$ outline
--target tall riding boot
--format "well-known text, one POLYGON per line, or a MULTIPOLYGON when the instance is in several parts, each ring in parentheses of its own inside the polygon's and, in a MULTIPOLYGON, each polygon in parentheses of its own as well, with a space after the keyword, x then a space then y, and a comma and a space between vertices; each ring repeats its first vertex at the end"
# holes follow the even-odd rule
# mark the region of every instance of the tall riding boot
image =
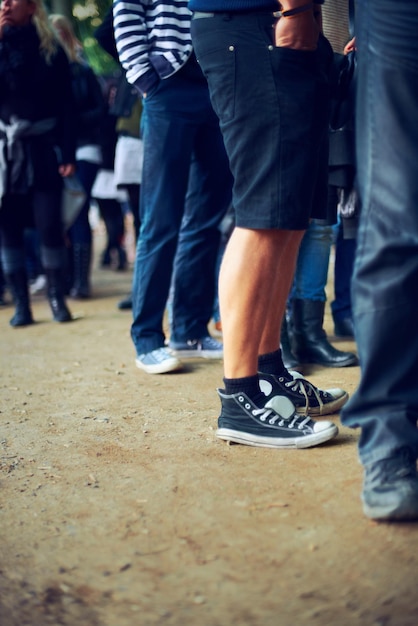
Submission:
POLYGON ((85 299, 90 297, 90 278, 91 256, 92 248, 91 244, 74 244, 73 249, 73 285, 70 291, 70 297, 77 299, 85 299))
POLYGON ((281 328, 280 342, 281 354, 284 366, 289 370, 296 370, 299 366, 299 362, 293 353, 289 333, 289 325, 286 318, 284 316, 281 328))
POLYGON ((15 313, 10 321, 10 325, 16 327, 29 325, 34 323, 29 302, 28 281, 26 271, 22 268, 10 273, 6 274, 6 279, 12 295, 15 306, 15 313))
POLYGON ((47 294, 54 320, 58 322, 67 322, 72 320, 71 314, 66 305, 64 298, 63 276, 61 269, 46 269, 47 283, 47 294))
POLYGON ((127 264, 127 255, 125 250, 122 245, 123 244, 120 244, 117 249, 118 261, 116 269, 120 271, 122 271, 126 270, 127 264))
MULTIPOLYGON (((104 267, 112 265, 112 250, 118 252, 122 239, 123 241, 125 227, 124 224, 124 219, 119 202, 113 199, 104 199, 99 202, 100 213, 103 220, 104 221, 107 234, 107 245, 102 257, 101 266, 104 267)), ((117 260, 120 262, 120 258, 117 260)))
POLYGON ((7 304, 5 298, 4 298, 6 286, 6 281, 2 268, 2 264, 0 259, 0 306, 6 305, 7 304))
POLYGON ((357 356, 353 353, 340 351, 335 348, 329 343, 323 324, 325 306, 325 302, 300 299, 293 299, 292 304, 293 309, 292 313, 293 327, 293 351, 296 357, 302 363, 316 363, 328 367, 344 367, 358 364, 357 356))

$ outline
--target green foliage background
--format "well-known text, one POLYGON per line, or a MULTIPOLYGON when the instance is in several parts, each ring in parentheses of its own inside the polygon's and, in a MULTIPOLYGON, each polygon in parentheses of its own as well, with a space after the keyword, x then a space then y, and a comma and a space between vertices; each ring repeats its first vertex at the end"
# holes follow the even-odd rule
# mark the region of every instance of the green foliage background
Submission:
POLYGON ((101 23, 112 4, 112 0, 78 0, 74 2, 70 0, 47 0, 46 4, 50 12, 65 14, 68 17, 72 18, 76 34, 83 44, 85 53, 88 61, 94 71, 100 75, 109 75, 117 73, 119 70, 117 63, 99 46, 94 36, 94 31, 101 23))

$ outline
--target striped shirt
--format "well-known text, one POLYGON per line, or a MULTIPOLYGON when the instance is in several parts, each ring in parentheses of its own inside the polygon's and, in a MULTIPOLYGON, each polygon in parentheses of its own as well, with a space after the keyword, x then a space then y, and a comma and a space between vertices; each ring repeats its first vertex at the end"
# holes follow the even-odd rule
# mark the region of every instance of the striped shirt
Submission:
POLYGON ((126 72, 127 80, 134 85, 144 94, 151 90, 161 79, 167 78, 179 70, 185 63, 192 53, 192 43, 190 33, 190 22, 192 14, 188 7, 188 0, 173 0, 169 1, 155 0, 114 0, 113 13, 116 45, 121 63, 126 72))
POLYGON ((274 12, 280 10, 279 0, 190 0, 189 4, 192 11, 225 12, 243 12, 266 11, 274 12))

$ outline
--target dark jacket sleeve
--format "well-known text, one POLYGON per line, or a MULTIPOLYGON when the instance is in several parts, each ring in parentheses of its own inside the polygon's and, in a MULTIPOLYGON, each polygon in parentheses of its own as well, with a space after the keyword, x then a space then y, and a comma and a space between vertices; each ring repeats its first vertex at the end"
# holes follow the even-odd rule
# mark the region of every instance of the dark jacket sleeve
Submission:
POLYGON ((105 114, 106 106, 101 87, 96 76, 91 68, 86 65, 78 64, 79 68, 78 79, 80 82, 78 93, 81 99, 76 105, 78 110, 77 129, 78 136, 93 139, 97 141, 103 117, 105 114))
POLYGON ((61 164, 75 163, 76 130, 75 106, 72 88, 72 81, 70 67, 67 57, 63 49, 60 46, 54 60, 56 82, 54 86, 54 93, 57 99, 57 146, 59 149, 58 159, 61 164))
POLYGON ((94 32, 94 36, 101 47, 111 56, 119 63, 119 58, 116 46, 114 34, 113 21, 113 10, 111 6, 102 23, 94 32))

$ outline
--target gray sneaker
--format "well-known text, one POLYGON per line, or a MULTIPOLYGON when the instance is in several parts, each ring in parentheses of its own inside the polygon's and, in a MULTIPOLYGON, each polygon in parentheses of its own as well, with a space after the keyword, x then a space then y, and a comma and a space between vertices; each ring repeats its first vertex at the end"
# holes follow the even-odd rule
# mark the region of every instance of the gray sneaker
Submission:
POLYGON ((150 352, 138 355, 135 362, 137 367, 150 374, 161 374, 176 371, 182 368, 181 362, 174 356, 171 353, 167 348, 161 347, 150 352))
POLYGON ((309 416, 301 416, 297 413, 294 405, 286 396, 274 397, 274 410, 269 400, 263 405, 257 405, 243 393, 239 393, 228 395, 222 390, 218 390, 222 406, 221 413, 218 420, 218 429, 215 435, 224 440, 254 446, 276 448, 308 448, 325 442, 336 436, 338 432, 337 426, 328 421, 312 421, 309 416))
POLYGON ((405 521, 418 519, 418 477, 416 463, 416 458, 411 449, 405 447, 400 449, 396 455, 389 458, 366 465, 362 497, 364 514, 368 517, 375 520, 382 520, 405 521))
POLYGON ((223 358, 223 344, 210 336, 208 336, 195 340, 189 340, 185 342, 177 342, 169 341, 169 347, 173 354, 182 358, 195 358, 197 357, 209 359, 219 359, 223 358))

